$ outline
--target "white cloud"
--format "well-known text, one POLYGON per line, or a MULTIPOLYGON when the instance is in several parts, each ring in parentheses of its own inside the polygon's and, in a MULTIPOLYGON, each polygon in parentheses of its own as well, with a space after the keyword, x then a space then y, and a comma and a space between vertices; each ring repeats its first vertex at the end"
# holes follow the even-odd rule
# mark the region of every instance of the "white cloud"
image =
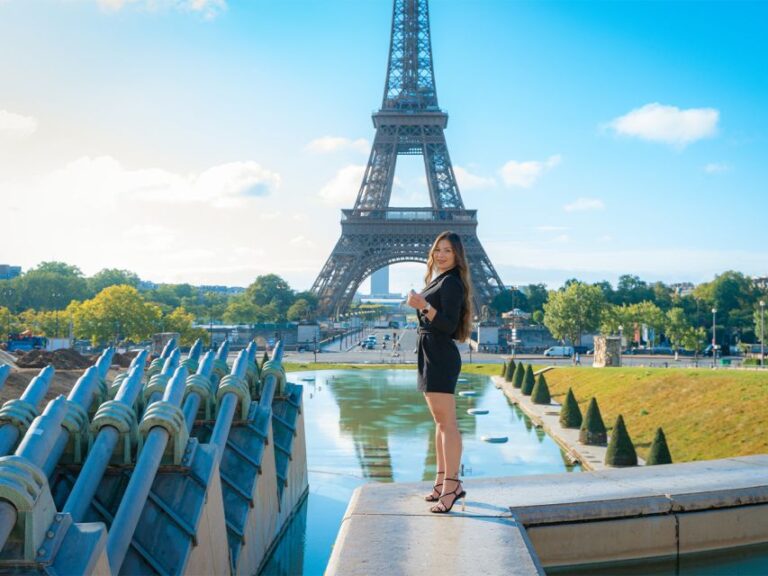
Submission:
POLYGON ((712 108, 701 108, 681 109, 656 103, 651 103, 631 111, 611 121, 607 126, 620 135, 635 137, 646 140, 666 143, 681 147, 701 139, 714 136, 719 119, 719 111, 712 108))
POLYGON ((491 177, 485 177, 473 174, 464 168, 459 166, 454 166, 454 172, 460 189, 465 190, 488 188, 497 186, 496 180, 491 177))
POLYGON ((603 210, 605 206, 602 200, 595 198, 578 198, 577 200, 563 206, 563 209, 567 212, 588 211, 603 210))
POLYGON ((541 175, 557 166, 561 161, 561 155, 554 155, 543 161, 526 161, 520 162, 512 160, 508 162, 501 168, 500 172, 505 185, 509 187, 513 187, 530 188, 541 175))
POLYGON ((711 174, 722 173, 730 171, 731 167, 727 164, 723 163, 710 163, 704 166, 704 172, 711 174))
POLYGON ((354 140, 342 137, 325 136, 311 141, 306 148, 310 152, 318 154, 322 154, 348 150, 353 150, 365 154, 370 151, 370 145, 368 141, 362 138, 354 140))
POLYGON ((355 200, 360 187, 366 166, 358 165, 348 165, 337 172, 333 179, 326 184, 319 192, 320 197, 328 204, 341 205, 345 207, 351 207, 355 200))
POLYGON ((185 282, 211 284, 248 285, 257 275, 272 272, 282 275, 292 286, 303 287, 310 285, 317 272, 317 261, 326 257, 338 235, 338 226, 323 225, 317 215, 327 210, 324 206, 313 206, 314 211, 308 219, 301 206, 308 204, 305 190, 284 190, 282 185, 279 193, 252 198, 277 185, 277 175, 252 162, 236 162, 186 174, 163 169, 127 168, 110 156, 80 158, 44 175, 22 179, 0 180, 0 195, 7 206, 14 206, 13 218, 7 219, 5 232, 11 237, 29 236, 29 221, 47 233, 39 238, 30 236, 17 260, 25 269, 46 260, 61 260, 76 264, 88 275, 106 267, 118 267, 135 271, 143 278, 159 282, 185 282), (288 242, 300 234, 320 247, 308 242, 288 242))
POLYGON ((125 168, 115 159, 109 156, 79 158, 47 177, 44 186, 79 201, 98 204, 110 204, 120 199, 148 201, 159 204, 169 204, 204 203, 219 208, 238 206, 244 204, 248 198, 267 195, 280 186, 280 176, 251 161, 229 163, 215 166, 197 174, 182 175, 155 168, 130 170, 125 168))
POLYGON ((226 0, 96 0, 97 5, 105 10, 118 11, 129 5, 134 5, 141 9, 149 11, 155 11, 165 9, 173 9, 185 12, 191 12, 199 14, 208 19, 214 18, 228 7, 226 0))
POLYGON ((38 122, 34 117, 21 115, 4 110, 0 110, 0 135, 5 134, 17 137, 26 137, 31 135, 37 130, 38 122))

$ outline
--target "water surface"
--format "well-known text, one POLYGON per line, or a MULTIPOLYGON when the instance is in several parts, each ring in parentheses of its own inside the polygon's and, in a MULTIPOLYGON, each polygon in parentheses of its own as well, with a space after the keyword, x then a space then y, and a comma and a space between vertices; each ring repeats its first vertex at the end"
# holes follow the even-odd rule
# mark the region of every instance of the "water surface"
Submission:
MULTIPOLYGON (((434 425, 421 393, 416 390, 416 372, 411 370, 330 370, 288 373, 288 381, 304 385, 304 410, 309 476, 309 496, 290 525, 262 574, 318 575, 323 573, 350 497, 355 488, 369 482, 401 482, 432 481, 435 471, 434 425)), ((569 466, 557 444, 533 425, 516 406, 510 404, 502 392, 495 388, 488 376, 462 375, 457 390, 475 390, 478 397, 457 397, 457 412, 464 445, 463 474, 469 488, 472 478, 552 473, 579 470, 578 466, 569 466), (509 436, 507 444, 489 444, 479 439, 484 436, 509 436), (490 414, 473 416, 466 413, 469 408, 488 409, 490 414)))

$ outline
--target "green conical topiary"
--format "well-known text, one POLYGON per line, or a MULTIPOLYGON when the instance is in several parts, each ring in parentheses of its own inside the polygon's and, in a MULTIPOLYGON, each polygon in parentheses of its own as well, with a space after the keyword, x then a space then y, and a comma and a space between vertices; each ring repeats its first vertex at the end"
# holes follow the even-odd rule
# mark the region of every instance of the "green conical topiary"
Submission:
POLYGON ((504 377, 506 374, 507 369, 507 365, 506 361, 503 361, 501 370, 500 375, 500 376, 504 377))
POLYGON ((568 428, 577 429, 581 426, 583 418, 579 407, 571 388, 569 389, 560 413, 560 423, 563 428, 568 428))
POLYGON ((532 365, 528 364, 526 368, 523 382, 521 391, 525 395, 531 395, 535 384, 535 380, 533 372, 532 365))
POLYGON ((636 452, 625 425, 622 415, 619 415, 614 426, 608 446, 605 459, 605 464, 612 466, 637 466, 637 457, 636 452))
POLYGON ((582 444, 595 445, 605 445, 607 441, 606 429, 596 400, 593 396, 590 401, 588 408, 580 429, 579 440, 582 444))
POLYGON ((551 397, 544 374, 539 374, 531 395, 531 399, 533 403, 547 405, 551 403, 551 397))
POLYGON ((506 368, 504 376, 506 381, 509 382, 513 380, 515 371, 516 369, 516 365, 513 359, 510 359, 506 366, 506 368))
POLYGON ((672 464, 672 458, 668 447, 664 433, 661 427, 659 427, 656 432, 654 439, 650 448, 649 455, 646 464, 651 465, 672 464))
POLYGON ((517 364, 515 369, 513 381, 513 388, 521 388, 524 380, 525 372, 525 367, 522 362, 517 364))

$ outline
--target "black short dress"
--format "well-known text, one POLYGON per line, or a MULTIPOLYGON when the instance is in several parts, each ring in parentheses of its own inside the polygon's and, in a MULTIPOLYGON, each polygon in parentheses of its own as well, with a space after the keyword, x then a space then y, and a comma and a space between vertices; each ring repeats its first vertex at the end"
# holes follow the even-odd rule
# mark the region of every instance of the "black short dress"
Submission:
POLYGON ((437 313, 431 322, 421 312, 417 311, 419 323, 418 336, 418 389, 423 392, 454 393, 461 368, 461 357, 454 340, 459 323, 462 316, 464 296, 464 287, 458 268, 454 267, 433 279, 421 293, 437 313))

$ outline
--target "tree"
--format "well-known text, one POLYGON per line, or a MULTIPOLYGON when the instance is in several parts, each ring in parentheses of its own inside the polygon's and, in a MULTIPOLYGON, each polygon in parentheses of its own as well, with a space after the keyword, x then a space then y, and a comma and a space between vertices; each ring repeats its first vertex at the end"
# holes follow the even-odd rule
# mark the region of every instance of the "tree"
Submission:
POLYGON ((522 394, 525 395, 530 396, 532 392, 535 385, 535 379, 533 371, 531 364, 528 364, 525 369, 524 377, 521 389, 522 394))
POLYGON ((759 307, 754 311, 753 317, 754 325, 754 331, 758 342, 768 334, 768 316, 764 310, 759 307))
POLYGON ((703 344, 706 338, 706 330, 702 327, 695 328, 689 327, 683 335, 682 344, 685 349, 692 350, 698 355, 702 349, 703 344))
POLYGON ((83 273, 77 266, 58 261, 43 261, 34 268, 31 269, 27 272, 49 273, 69 277, 83 277, 83 273))
POLYGON ((622 275, 619 279, 615 295, 617 304, 635 304, 644 301, 653 301, 654 294, 652 289, 648 287, 648 284, 637 276, 631 275, 622 275))
POLYGON ((600 289, 595 286, 590 286, 580 283, 574 283, 564 290, 550 292, 549 299, 544 306, 544 324, 556 338, 563 340, 567 339, 575 345, 580 343, 581 334, 586 331, 590 332, 597 330, 600 325, 601 314, 605 304, 604 298, 600 289))
POLYGON ((551 403, 551 396, 544 374, 539 374, 535 385, 531 394, 531 401, 536 404, 540 404, 547 405, 551 403))
POLYGON ((685 346, 686 335, 692 328, 689 323, 682 308, 675 307, 667 311, 666 316, 665 332, 676 352, 680 346, 685 346))
POLYGON ((579 407, 571 388, 569 388, 560 413, 559 421, 562 427, 567 428, 580 428, 582 424, 583 418, 579 407))
POLYGON ((646 465, 653 465, 672 464, 672 459, 671 454, 669 450, 663 430, 660 426, 656 431, 655 436, 650 448, 646 465))
POLYGON ((182 297, 180 300, 180 306, 195 316, 197 323, 202 324, 211 322, 215 320, 220 322, 230 300, 230 296, 226 293, 210 291, 202 292, 199 291, 189 297, 182 297))
POLYGON ((614 303, 616 296, 615 292, 610 282, 604 280, 593 284, 595 286, 599 288, 603 294, 604 298, 607 303, 614 303))
POLYGON ((525 366, 522 362, 518 362, 516 366, 513 378, 513 387, 516 388, 521 389, 525 378, 526 370, 525 366))
POLYGON ((647 326, 650 331, 651 346, 656 342, 656 335, 661 333, 664 329, 666 317, 660 308, 650 301, 644 301, 639 303, 633 304, 628 307, 628 316, 637 324, 643 324, 647 326))
POLYGON ((504 369, 502 374, 504 377, 505 381, 509 382, 513 381, 516 369, 516 364, 514 360, 510 358, 508 362, 504 365, 504 369))
POLYGON ((140 281, 138 275, 133 272, 114 268, 108 269, 105 268, 100 271, 88 279, 89 289, 92 295, 98 294, 102 290, 107 287, 115 285, 126 285, 138 288, 140 281))
POLYGON ((38 310, 63 310, 72 300, 82 300, 87 296, 88 292, 87 282, 79 268, 60 262, 44 262, 15 279, 15 287, 18 292, 18 310, 25 310, 31 308, 38 310))
POLYGON ((619 415, 614 426, 607 449, 605 459, 605 464, 612 466, 637 466, 637 457, 636 452, 625 425, 622 415, 619 415))
POLYGON ((601 324, 600 329, 603 334, 617 334, 622 333, 626 334, 630 332, 635 322, 630 309, 628 305, 609 305, 604 306, 601 316, 601 324))
POLYGON ((258 276, 255 281, 246 288, 245 297, 249 302, 261 307, 272 305, 276 313, 276 317, 271 321, 285 320, 288 309, 294 301, 295 297, 293 291, 285 280, 274 274, 258 276))
POLYGON ((160 309, 156 304, 146 302, 135 288, 128 286, 111 286, 103 290, 93 298, 82 302, 72 302, 66 311, 73 321, 75 335, 80 338, 88 338, 95 344, 124 339, 139 341, 149 338, 160 327, 162 314, 160 309))
POLYGON ((713 308, 717 309, 716 319, 717 323, 718 339, 722 342, 730 344, 731 337, 748 332, 751 339, 753 330, 753 312, 759 295, 751 279, 739 272, 727 271, 715 277, 712 282, 701 284, 694 289, 694 296, 707 304, 706 310, 713 308))
POLYGON ((538 310, 543 310, 543 307, 548 298, 548 293, 545 285, 540 283, 538 284, 530 284, 522 289, 522 290, 526 297, 528 302, 529 310, 534 313, 538 310))
POLYGON ((651 289, 653 294, 653 301, 658 307, 664 311, 669 310, 672 306, 673 298, 672 291, 668 286, 661 282, 656 282, 651 285, 651 289))
POLYGON ((252 302, 244 295, 239 295, 230 301, 222 315, 223 322, 230 324, 253 324, 259 321, 260 316, 260 308, 252 302))
POLYGON ((69 330, 69 317, 65 312, 53 311, 36 311, 33 309, 28 309, 21 312, 16 319, 16 331, 23 331, 28 330, 36 335, 45 336, 49 338, 68 336, 69 330))
POLYGON ((308 321, 313 315, 313 311, 308 301, 302 298, 296 300, 289 308, 287 311, 287 319, 293 321, 308 321))
POLYGON ((163 326, 165 332, 179 332, 181 341, 179 344, 184 346, 191 345, 199 338, 206 338, 207 335, 205 330, 201 328, 193 328, 194 316, 182 307, 174 309, 170 314, 164 316, 162 320, 163 326))
POLYGON ((595 445, 605 445, 607 440, 607 435, 605 426, 595 397, 592 397, 588 406, 586 414, 582 422, 580 430, 579 440, 582 444, 595 445))
POLYGON ((495 312, 498 315, 516 308, 527 312, 529 307, 528 299, 523 292, 515 288, 513 288, 501 292, 494 297, 490 306, 495 312))
POLYGON ((9 280, 0 280, 0 305, 12 311, 19 311, 19 306, 20 294, 18 284, 19 277, 9 280))
POLYGON ((16 332, 16 319, 9 308, 4 306, 0 306, 0 340, 5 340, 9 333, 16 332))

